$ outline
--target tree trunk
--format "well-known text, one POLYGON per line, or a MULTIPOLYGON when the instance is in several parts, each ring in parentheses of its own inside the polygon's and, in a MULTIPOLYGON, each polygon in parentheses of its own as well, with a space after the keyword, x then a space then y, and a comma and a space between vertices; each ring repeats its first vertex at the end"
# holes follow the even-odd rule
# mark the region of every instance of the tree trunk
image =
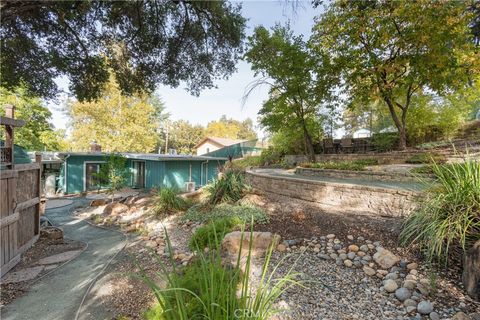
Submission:
POLYGON ((306 127, 305 121, 302 118, 302 125, 304 136, 305 141, 307 150, 307 153, 311 162, 315 162, 315 153, 312 140, 310 135, 306 127))
POLYGON ((465 253, 464 261, 462 279, 463 284, 468 294, 475 300, 479 300, 480 292, 480 239, 465 253))
POLYGON ((405 150, 406 148, 407 143, 406 128, 406 112, 407 108, 403 109, 402 112, 401 118, 400 120, 395 110, 395 107, 392 100, 389 98, 385 97, 384 100, 386 103, 388 107, 394 123, 398 131, 399 137, 399 147, 398 145, 399 150, 405 150))

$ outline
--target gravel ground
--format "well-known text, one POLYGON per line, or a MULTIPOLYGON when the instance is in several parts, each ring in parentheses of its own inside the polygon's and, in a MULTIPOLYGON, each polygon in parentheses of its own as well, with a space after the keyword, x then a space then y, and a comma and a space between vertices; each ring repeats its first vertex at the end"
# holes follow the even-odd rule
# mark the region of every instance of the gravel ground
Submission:
MULTIPOLYGON (((309 202, 271 195, 249 195, 248 199, 266 210, 271 222, 254 227, 258 231, 272 231, 280 234, 288 243, 283 252, 274 252, 271 267, 287 255, 278 272, 283 275, 296 261, 295 271, 301 273, 307 287, 293 287, 286 292, 278 303, 279 308, 289 308, 276 319, 282 320, 305 319, 339 320, 344 319, 430 319, 417 313, 417 307, 409 309, 391 293, 386 293, 384 279, 392 276, 387 274, 396 272, 396 281, 401 288, 407 277, 413 277, 420 283, 429 277, 425 267, 421 265, 413 250, 398 248, 398 235, 402 219, 341 212, 331 212, 309 202), (346 267, 343 259, 328 257, 332 254, 340 255, 339 250, 350 253, 346 247, 354 243, 359 246, 369 244, 370 248, 366 255, 372 256, 380 245, 390 250, 402 259, 403 266, 384 269, 370 263, 377 273, 368 277, 357 260, 352 259, 358 266, 346 267), (407 261, 420 264, 413 272, 405 268, 407 261), (333 233, 337 236, 329 241, 320 237, 333 233)), ((154 304, 155 300, 148 286, 136 277, 139 271, 136 261, 152 276, 161 271, 160 265, 150 254, 151 250, 156 251, 165 262, 165 236, 162 230, 166 228, 175 251, 175 260, 178 265, 189 263, 190 255, 186 244, 197 226, 180 221, 181 214, 155 219, 146 215, 137 215, 138 211, 130 211, 114 218, 103 216, 103 220, 111 227, 122 229, 129 232, 130 244, 108 269, 105 285, 112 289, 101 298, 103 303, 111 311, 112 319, 141 319, 143 312, 154 304)), ((414 305, 423 300, 431 302, 440 319, 451 319, 454 314, 461 310, 468 313, 479 312, 478 306, 465 297, 460 286, 458 273, 445 276, 440 274, 435 277, 436 291, 423 295, 414 290, 414 305)), ((82 216, 98 214, 103 208, 91 208, 82 212, 82 216)))

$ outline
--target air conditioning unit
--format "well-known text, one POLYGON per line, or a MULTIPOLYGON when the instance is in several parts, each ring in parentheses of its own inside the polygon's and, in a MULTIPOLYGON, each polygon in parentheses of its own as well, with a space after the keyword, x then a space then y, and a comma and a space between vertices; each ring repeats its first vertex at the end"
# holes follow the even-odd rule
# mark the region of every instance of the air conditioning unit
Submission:
POLYGON ((194 192, 195 190, 195 182, 186 182, 185 185, 185 191, 188 192, 194 192))

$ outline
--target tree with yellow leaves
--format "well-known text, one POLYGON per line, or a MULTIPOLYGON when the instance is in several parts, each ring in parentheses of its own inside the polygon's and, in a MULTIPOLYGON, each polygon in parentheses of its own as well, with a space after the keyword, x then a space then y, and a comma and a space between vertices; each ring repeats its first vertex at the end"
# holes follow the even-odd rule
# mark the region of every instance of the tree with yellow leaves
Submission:
POLYGON ((124 96, 112 74, 109 81, 106 85, 101 96, 98 100, 90 102, 71 102, 67 104, 67 109, 71 119, 72 137, 72 150, 77 151, 89 151, 90 145, 95 140, 105 152, 141 152, 146 153, 154 151, 158 139, 157 132, 160 117, 163 110, 163 105, 158 103, 159 99, 153 99, 146 95, 124 96))

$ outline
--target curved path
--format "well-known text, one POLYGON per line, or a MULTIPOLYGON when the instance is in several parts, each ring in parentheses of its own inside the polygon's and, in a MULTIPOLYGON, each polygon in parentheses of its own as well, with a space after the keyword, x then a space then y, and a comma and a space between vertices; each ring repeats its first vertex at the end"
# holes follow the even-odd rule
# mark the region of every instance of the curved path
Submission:
POLYGON ((89 204, 85 199, 74 199, 73 203, 64 207, 48 209, 46 215, 54 225, 59 226, 63 229, 65 237, 75 240, 86 242, 88 246, 85 251, 68 263, 58 268, 35 283, 30 287, 28 292, 3 308, 0 316, 2 320, 55 320, 66 319, 71 320, 76 319, 78 310, 87 291, 115 255, 123 249, 126 243, 126 239, 124 235, 118 232, 93 226, 82 220, 76 219, 71 215, 74 209, 89 204))

